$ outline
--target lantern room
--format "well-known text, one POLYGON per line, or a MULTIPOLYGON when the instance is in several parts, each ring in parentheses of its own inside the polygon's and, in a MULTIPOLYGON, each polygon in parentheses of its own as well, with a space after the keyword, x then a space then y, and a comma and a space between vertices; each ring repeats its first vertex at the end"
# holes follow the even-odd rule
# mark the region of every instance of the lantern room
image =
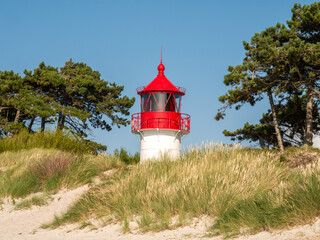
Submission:
POLYGON ((182 137, 190 132, 190 115, 181 113, 182 101, 182 96, 185 96, 186 89, 174 85, 168 80, 164 74, 165 67, 162 63, 162 58, 160 64, 158 67, 158 74, 154 80, 150 82, 147 86, 137 88, 137 94, 141 96, 141 100, 140 104, 141 112, 132 115, 132 133, 139 134, 140 136, 140 162, 150 159, 158 159, 164 153, 169 154, 172 158, 176 158, 180 156, 180 148, 182 137))
POLYGON ((158 67, 158 74, 156 78, 145 87, 138 87, 137 92, 141 97, 141 112, 133 115, 132 118, 132 132, 142 129, 159 128, 166 129, 174 129, 190 132, 190 116, 186 114, 181 113, 182 97, 186 91, 184 88, 175 86, 168 80, 164 74, 165 68, 161 61, 160 65, 158 67))

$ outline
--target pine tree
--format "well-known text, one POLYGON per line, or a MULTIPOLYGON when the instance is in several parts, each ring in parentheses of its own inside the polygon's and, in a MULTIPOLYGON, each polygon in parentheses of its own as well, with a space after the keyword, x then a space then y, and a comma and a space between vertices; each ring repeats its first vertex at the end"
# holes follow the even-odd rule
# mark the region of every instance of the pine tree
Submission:
POLYGON ((320 97, 320 43, 318 42, 320 38, 320 2, 309 5, 303 5, 295 4, 292 10, 292 19, 288 22, 288 27, 282 24, 278 24, 254 35, 249 43, 244 42, 246 53, 243 64, 236 67, 229 67, 230 73, 225 76, 225 84, 234 87, 218 99, 225 105, 218 112, 216 119, 223 119, 226 109, 235 105, 238 110, 246 101, 252 105, 264 97, 268 96, 275 132, 280 150, 283 150, 282 138, 286 133, 285 127, 280 127, 278 113, 276 107, 279 104, 286 104, 286 99, 290 98, 297 91, 303 93, 306 97, 305 110, 304 133, 301 137, 303 144, 312 145, 313 134, 318 132, 318 121, 316 112, 315 103, 320 97))
POLYGON ((114 125, 118 127, 129 125, 130 121, 125 117, 130 114, 129 109, 133 106, 135 99, 122 96, 123 86, 119 86, 115 83, 109 83, 100 78, 100 72, 94 71, 84 63, 75 63, 71 60, 66 62, 65 66, 60 69, 40 63, 39 67, 31 71, 25 70, 23 78, 19 75, 11 71, 0 72, 0 134, 3 136, 11 135, 23 128, 28 129, 29 133, 33 131, 34 123, 39 119, 41 131, 46 129, 47 124, 57 124, 57 131, 67 129, 76 135, 84 138, 89 133, 92 127, 110 131, 114 125))

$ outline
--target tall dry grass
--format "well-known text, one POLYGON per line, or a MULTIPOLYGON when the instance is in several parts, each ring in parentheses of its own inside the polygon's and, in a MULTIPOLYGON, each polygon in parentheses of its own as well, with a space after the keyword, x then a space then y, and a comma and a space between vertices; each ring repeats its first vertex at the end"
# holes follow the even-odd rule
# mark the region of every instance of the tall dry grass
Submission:
POLYGON ((63 187, 74 187, 91 181, 94 177, 106 170, 117 167, 118 171, 88 192, 63 215, 55 218, 54 222, 46 227, 52 227, 71 222, 82 222, 89 223, 92 217, 104 223, 115 222, 122 222, 125 229, 130 230, 130 221, 136 221, 142 231, 169 229, 186 224, 195 217, 207 216, 212 219, 212 226, 207 230, 213 234, 236 234, 284 227, 296 224, 309 222, 320 215, 320 176, 319 151, 309 148, 295 148, 287 149, 285 154, 280 156, 279 152, 249 149, 243 149, 237 146, 227 146, 213 143, 188 149, 178 161, 172 161, 164 156, 163 160, 125 167, 118 155, 108 156, 79 155, 56 150, 35 149, 18 152, 6 152, 0 154, 0 197, 7 196, 19 197, 27 195, 32 192, 43 191, 55 191, 63 187))
POLYGON ((33 149, 29 150, 24 150, 16 152, 8 152, 0 153, 0 197, 8 196, 17 197, 24 197, 32 193, 42 191, 56 191, 64 187, 71 188, 91 182, 94 177, 109 169, 118 168, 124 165, 119 158, 106 155, 88 155, 78 154, 51 149, 33 149))
POLYGON ((128 228, 128 221, 137 221, 142 231, 159 230, 175 227, 185 223, 194 217, 209 216, 214 220, 210 231, 219 234, 239 233, 245 231, 257 231, 262 229, 275 228, 311 220, 319 214, 320 204, 320 184, 318 174, 320 168, 317 163, 309 165, 307 169, 301 168, 290 169, 288 162, 280 163, 278 152, 247 149, 242 149, 236 146, 227 146, 216 144, 208 144, 198 147, 194 147, 185 152, 181 159, 177 161, 164 160, 133 166, 124 172, 120 172, 106 183, 84 195, 68 212, 56 220, 51 226, 54 226, 68 222, 86 221, 91 218, 106 219, 123 222, 128 228))

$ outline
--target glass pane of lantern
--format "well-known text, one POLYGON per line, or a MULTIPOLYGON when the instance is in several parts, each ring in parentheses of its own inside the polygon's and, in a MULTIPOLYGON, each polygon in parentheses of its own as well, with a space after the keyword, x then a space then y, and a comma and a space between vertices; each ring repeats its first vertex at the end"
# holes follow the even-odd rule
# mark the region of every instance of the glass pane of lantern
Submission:
POLYGON ((146 104, 148 100, 150 94, 144 94, 143 96, 142 94, 141 102, 142 100, 141 105, 141 112, 143 112, 147 109, 146 106, 147 108, 146 104))
POLYGON ((169 99, 166 106, 165 107, 165 111, 169 111, 174 112, 176 110, 175 107, 176 109, 175 104, 175 100, 172 94, 170 94, 169 99))
POLYGON ((148 96, 147 101, 145 104, 145 112, 155 111, 159 111, 159 109, 157 103, 154 98, 154 96, 151 92, 151 94, 147 94, 151 96, 148 96))
POLYGON ((159 110, 159 111, 163 111, 168 98, 170 94, 166 93, 153 93, 155 98, 156 98, 158 104, 160 109, 159 110))
POLYGON ((179 95, 175 94, 176 103, 177 111, 178 112, 180 112, 181 108, 180 110, 181 106, 181 95, 179 95))

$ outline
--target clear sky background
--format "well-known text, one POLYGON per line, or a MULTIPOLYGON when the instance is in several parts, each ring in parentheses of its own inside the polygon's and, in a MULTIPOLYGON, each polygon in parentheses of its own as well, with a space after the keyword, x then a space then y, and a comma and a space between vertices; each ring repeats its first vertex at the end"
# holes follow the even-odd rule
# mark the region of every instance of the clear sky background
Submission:
MULTIPOLYGON (((184 87, 188 90, 182 100, 182 112, 191 114, 191 132, 183 141, 183 148, 209 141, 231 143, 230 139, 223 136, 223 129, 233 130, 242 127, 245 122, 256 123, 268 106, 266 102, 262 102, 253 107, 247 106, 237 111, 233 110, 228 111, 226 119, 218 122, 213 119, 219 107, 222 107, 217 98, 226 92, 227 88, 222 84, 229 65, 241 64, 244 54, 242 40, 249 41, 253 35, 278 22, 282 23, 291 18, 291 9, 296 1, 286 0, 231 0, 227 1, 217 0, 165 0, 161 1, 145 0, 92 0, 36 1, 32 0, 10 1, 0 0, 0 27, 1 31, 0 44, 0 70, 11 70, 22 74, 24 69, 33 70, 42 61, 55 67, 61 67, 71 58, 77 62, 84 62, 101 73, 103 79, 125 86, 124 94, 137 99, 130 113, 139 112, 140 100, 135 92, 137 87, 146 85, 156 77, 158 65, 160 61, 160 48, 163 43, 163 62, 166 68, 165 75, 173 84, 184 87)), ((90 139, 106 145, 109 153, 122 146, 133 153, 139 150, 139 141, 129 127, 115 128, 110 132, 102 131, 94 131, 90 139)), ((309 4, 315 1, 298 1, 302 4, 309 4)))

